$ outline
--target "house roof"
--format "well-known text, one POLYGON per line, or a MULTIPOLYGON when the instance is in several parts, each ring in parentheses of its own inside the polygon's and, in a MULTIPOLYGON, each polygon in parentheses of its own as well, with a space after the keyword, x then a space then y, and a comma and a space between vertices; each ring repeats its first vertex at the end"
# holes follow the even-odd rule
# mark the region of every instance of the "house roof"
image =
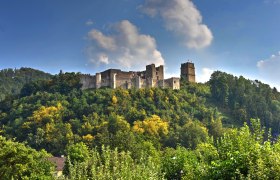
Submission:
POLYGON ((48 160, 56 165, 56 171, 62 171, 65 163, 65 157, 52 157, 48 158, 48 160))

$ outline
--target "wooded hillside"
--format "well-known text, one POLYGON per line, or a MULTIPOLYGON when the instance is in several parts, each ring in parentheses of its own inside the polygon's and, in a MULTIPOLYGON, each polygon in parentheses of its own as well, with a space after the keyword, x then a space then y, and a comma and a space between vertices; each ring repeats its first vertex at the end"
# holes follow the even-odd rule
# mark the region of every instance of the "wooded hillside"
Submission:
MULTIPOLYGON (((68 73, 52 76, 50 80, 31 81, 18 90, 19 94, 5 99, 0 104, 0 125, 1 135, 19 142, 25 142, 29 146, 39 151, 43 149, 55 156, 68 155, 68 159, 64 172, 67 178, 74 179, 85 176, 90 179, 114 177, 124 177, 132 179, 141 177, 157 179, 163 178, 172 179, 208 179, 258 177, 260 173, 265 180, 274 177, 280 177, 280 146, 276 140, 279 133, 280 111, 280 95, 278 91, 261 82, 248 80, 242 77, 237 77, 221 72, 214 72, 209 82, 204 84, 187 83, 183 82, 180 90, 154 88, 146 89, 101 89, 95 90, 91 89, 82 91, 78 73, 68 73), (118 176, 113 172, 119 172, 118 176)), ((0 162, 0 172, 5 165, 0 162)))

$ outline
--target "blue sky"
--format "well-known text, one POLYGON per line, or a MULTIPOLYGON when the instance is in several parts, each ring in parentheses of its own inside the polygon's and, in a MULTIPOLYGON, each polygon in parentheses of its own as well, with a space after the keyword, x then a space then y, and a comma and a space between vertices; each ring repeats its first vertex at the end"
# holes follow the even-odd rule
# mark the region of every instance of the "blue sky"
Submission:
POLYGON ((81 1, 73 0, 0 0, 0 69, 9 68, 31 67, 55 74, 61 70, 95 74, 108 68, 118 68, 126 70, 144 70, 146 63, 165 64, 166 76, 179 76, 180 64, 190 59, 195 63, 199 81, 206 81, 213 70, 223 71, 237 75, 241 75, 251 79, 258 79, 280 89, 280 32, 280 0, 274 0, 192 0, 85 0, 81 1))

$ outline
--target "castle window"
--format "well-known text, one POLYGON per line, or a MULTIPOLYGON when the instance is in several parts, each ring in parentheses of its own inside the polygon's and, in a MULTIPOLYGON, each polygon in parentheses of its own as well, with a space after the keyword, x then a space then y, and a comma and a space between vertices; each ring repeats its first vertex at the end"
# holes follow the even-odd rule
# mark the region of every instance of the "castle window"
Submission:
POLYGON ((174 81, 174 84, 176 84, 176 81, 174 81))
POLYGON ((156 75, 158 75, 158 72, 156 72, 156 75))

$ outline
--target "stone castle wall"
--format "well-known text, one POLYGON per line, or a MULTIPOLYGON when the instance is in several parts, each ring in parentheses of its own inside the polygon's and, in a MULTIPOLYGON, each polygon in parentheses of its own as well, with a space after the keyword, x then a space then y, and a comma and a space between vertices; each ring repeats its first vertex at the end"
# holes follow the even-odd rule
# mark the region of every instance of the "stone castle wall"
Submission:
POLYGON ((87 75, 81 75, 80 81, 82 85, 82 89, 91 89, 96 88, 96 80, 95 76, 87 75))
MULTIPOLYGON (((81 77, 82 89, 90 89, 88 88, 97 89, 103 87, 114 88, 112 89, 119 88, 127 89, 134 88, 138 89, 148 87, 146 88, 156 87, 165 88, 180 89, 180 78, 176 77, 171 78, 167 79, 164 79, 164 66, 162 65, 157 67, 153 64, 146 66, 146 71, 131 71, 127 72, 116 69, 109 69, 100 73, 95 73, 97 74, 93 76, 89 75, 82 75, 81 77)), ((195 82, 195 72, 194 63, 187 63, 181 64, 181 78, 183 78, 190 82, 195 82)))
POLYGON ((166 87, 168 87, 174 90, 175 89, 180 89, 180 78, 173 77, 168 79, 167 80, 166 78, 164 82, 166 87))

